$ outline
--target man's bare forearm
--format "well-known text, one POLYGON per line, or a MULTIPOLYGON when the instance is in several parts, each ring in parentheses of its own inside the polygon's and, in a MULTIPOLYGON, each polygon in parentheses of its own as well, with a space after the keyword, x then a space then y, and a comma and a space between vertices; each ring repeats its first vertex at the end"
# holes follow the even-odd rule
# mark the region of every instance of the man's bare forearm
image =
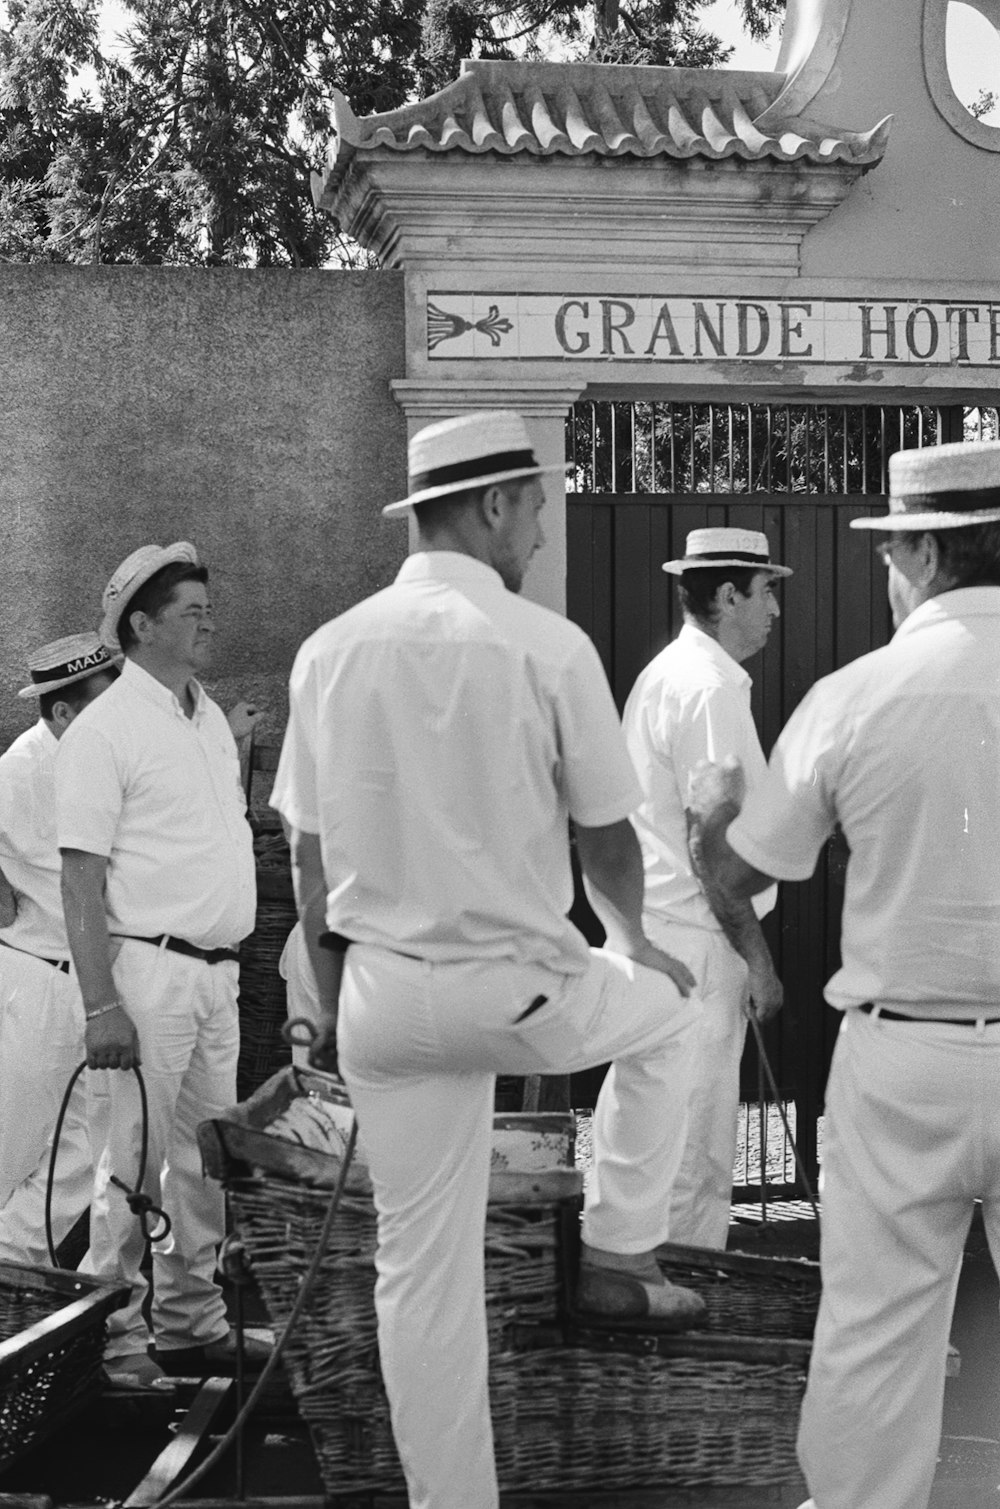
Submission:
POLYGON ((62 855, 62 897, 69 945, 86 1013, 116 1001, 116 990, 111 967, 111 942, 107 925, 104 896, 107 861, 104 857, 68 849, 62 855))
POLYGON ((326 929, 326 910, 327 888, 322 865, 320 841, 317 835, 295 832, 292 837, 293 871, 299 917, 301 922, 309 960, 316 982, 321 1010, 326 1018, 335 1021, 343 969, 343 953, 319 947, 319 939, 326 929))
POLYGON ((644 873, 640 845, 630 822, 625 819, 618 823, 599 828, 576 827, 577 848, 591 905, 606 931, 609 947, 628 952, 644 940, 642 913, 644 894, 644 873))

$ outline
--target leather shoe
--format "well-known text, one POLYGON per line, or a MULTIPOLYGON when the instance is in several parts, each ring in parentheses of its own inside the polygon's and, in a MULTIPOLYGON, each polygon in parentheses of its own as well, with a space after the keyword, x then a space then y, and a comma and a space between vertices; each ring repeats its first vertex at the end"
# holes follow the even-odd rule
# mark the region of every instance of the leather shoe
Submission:
POLYGON ((574 1307, 581 1319, 615 1326, 623 1329, 668 1332, 682 1332, 705 1323, 708 1314, 704 1300, 694 1291, 665 1280, 661 1283, 648 1282, 630 1272, 584 1264, 581 1268, 574 1307))
MULTIPOLYGON (((236 1332, 231 1328, 227 1335, 218 1341, 201 1346, 179 1349, 156 1349, 157 1361, 168 1376, 228 1376, 235 1373, 237 1361, 236 1332)), ((268 1330, 251 1329, 244 1332, 244 1365, 247 1371, 261 1371, 274 1350, 272 1335, 268 1330)))
POLYGON ((112 1387, 135 1390, 153 1387, 167 1378, 167 1374, 147 1352, 143 1351, 106 1358, 104 1364, 104 1370, 112 1387))

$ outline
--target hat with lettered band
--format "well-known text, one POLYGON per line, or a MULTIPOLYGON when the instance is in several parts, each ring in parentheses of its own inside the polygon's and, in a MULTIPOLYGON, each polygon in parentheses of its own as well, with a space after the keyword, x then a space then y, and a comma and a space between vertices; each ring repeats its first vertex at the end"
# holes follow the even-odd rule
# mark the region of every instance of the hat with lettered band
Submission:
POLYGON ((684 558, 663 563, 662 570, 670 574, 679 576, 690 570, 736 566, 762 571, 779 578, 794 574, 790 568, 771 562, 769 543, 764 533, 739 528, 713 527, 691 531, 687 536, 684 558))
POLYGON ((396 516, 423 502, 452 493, 486 486, 502 481, 567 470, 566 463, 543 465, 538 462, 526 425, 520 414, 507 410, 484 410, 461 415, 427 426, 416 433, 410 441, 408 455, 409 491, 407 497, 382 507, 383 516, 396 516))
POLYGON ((196 548, 187 541, 179 541, 167 546, 151 545, 138 548, 121 563, 113 574, 102 596, 103 619, 100 628, 101 639, 113 648, 118 649, 118 626, 122 616, 131 599, 158 571, 173 563, 199 564, 196 548))
POLYGON ((120 663, 121 656, 112 653, 96 633, 88 632, 63 637, 41 647, 28 656, 28 667, 32 683, 18 691, 18 696, 23 699, 35 698, 86 679, 104 670, 112 669, 120 663))
POLYGON ((889 458, 889 514, 852 520, 851 528, 893 532, 908 531, 926 532, 1000 521, 1000 441, 972 441, 899 451, 889 458))

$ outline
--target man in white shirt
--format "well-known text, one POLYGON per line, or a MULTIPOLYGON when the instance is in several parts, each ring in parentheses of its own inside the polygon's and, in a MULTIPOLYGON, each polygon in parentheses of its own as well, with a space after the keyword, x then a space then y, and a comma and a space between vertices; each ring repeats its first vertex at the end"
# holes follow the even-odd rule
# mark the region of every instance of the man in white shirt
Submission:
POLYGON ((842 965, 826 986, 827 1001, 845 1012, 827 1088, 823 1163, 822 1298, 799 1437, 799 1456, 813 1497, 803 1509, 927 1509, 940 1434, 948 1332, 966 1235, 978 1197, 995 1262, 1000 1251, 1000 802, 1000 443, 961 444, 895 454, 890 460, 890 513, 851 525, 880 531, 896 632, 891 643, 820 680, 800 705, 774 747, 767 775, 740 812, 738 771, 709 767, 694 794, 706 862, 729 895, 746 898, 779 879, 806 879, 835 824, 842 826, 850 849, 842 924, 842 965))
MULTIPOLYGON (((237 1008, 238 944, 254 928, 255 874, 236 746, 225 717, 196 679, 211 659, 214 627, 206 574, 192 545, 182 543, 138 549, 116 570, 103 596, 102 638, 126 654, 122 675, 102 700, 85 710, 60 743, 56 762, 57 828, 63 857, 62 888, 68 936, 85 1008, 87 1061, 91 1069, 127 1070, 141 1063, 149 1104, 149 1147, 145 1191, 171 1217, 171 1235, 153 1243, 152 1329, 159 1363, 169 1371, 226 1364, 232 1350, 223 1297, 214 1277, 217 1246, 224 1234, 223 1191, 202 1176, 196 1126, 234 1102, 239 1036, 237 1008)), ((143 1315, 143 1231, 110 1176, 135 1183, 141 1103, 132 1075, 107 1075, 111 1130, 98 1171, 92 1212, 90 1267, 99 1277, 131 1283, 132 1300, 110 1320, 109 1370, 146 1381, 159 1371, 146 1354, 148 1334, 143 1315)))
POLYGON ((366 1147, 379 1215, 376 1300, 382 1368, 412 1509, 495 1509, 498 1499, 488 1401, 483 1255, 495 1075, 563 1071, 614 1060, 594 1115, 594 1176, 587 1197, 579 1307, 598 1321, 678 1329, 701 1318, 698 1297, 665 1283, 655 1260, 683 1130, 696 1005, 686 999, 691 976, 642 934, 642 860, 628 817, 640 796, 597 652, 576 625, 518 596, 529 558, 542 541, 540 468, 520 415, 487 411, 429 426, 410 441, 410 496, 384 511, 415 513, 419 545, 391 586, 323 627, 301 648, 292 673, 290 719, 272 800, 291 827, 300 907, 324 1016, 312 1062, 342 1068, 366 1147), (593 903, 608 930, 609 952, 592 954, 567 919, 572 893, 567 824, 572 817, 593 903), (326 926, 347 953, 324 952, 316 943, 326 926))
MULTIPOLYGON (((38 702, 40 718, 0 756, 0 1119, 0 1261, 47 1265, 49 1257, 45 1231, 45 1205, 51 1138, 69 1079, 84 1057, 84 1017, 79 992, 71 966, 60 895, 60 860, 56 836, 54 763, 58 741, 79 713, 111 685, 118 673, 114 659, 95 633, 82 633, 46 644, 28 658, 31 681, 18 695, 38 702)), ((90 1204, 94 1170, 86 1110, 86 1086, 81 1077, 74 1087, 63 1122, 52 1193, 51 1222, 54 1245, 58 1246, 90 1204)))
POLYGON ((645 876, 644 926, 651 940, 683 958, 694 973, 703 1008, 684 1153, 670 1206, 670 1240, 724 1250, 730 1221, 732 1178, 737 1139, 740 1067, 749 1010, 763 1023, 781 1009, 782 993, 758 919, 774 907, 775 888, 751 902, 729 903, 696 868, 688 847, 686 807, 690 774, 702 761, 737 758, 751 790, 767 769, 750 709, 751 679, 742 664, 763 649, 779 610, 773 591, 774 579, 792 574, 787 567, 771 563, 766 535, 738 528, 705 528, 688 534, 684 558, 664 563, 663 570, 677 577, 684 622, 680 635, 648 664, 635 683, 623 713, 623 729, 644 795, 634 820, 643 853, 645 876))

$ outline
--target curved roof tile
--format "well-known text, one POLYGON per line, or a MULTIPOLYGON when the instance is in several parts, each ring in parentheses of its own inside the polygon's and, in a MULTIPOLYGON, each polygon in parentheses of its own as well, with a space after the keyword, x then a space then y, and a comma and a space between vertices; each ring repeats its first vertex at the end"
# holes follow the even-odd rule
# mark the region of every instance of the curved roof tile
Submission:
POLYGON ((402 152, 420 148, 437 153, 451 152, 580 156, 585 155, 759 160, 845 162, 864 168, 881 160, 888 139, 889 116, 866 133, 839 131, 799 116, 769 121, 766 132, 754 124, 772 106, 785 82, 783 74, 603 65, 496 62, 477 60, 463 63, 461 76, 436 94, 393 111, 358 120, 341 94, 334 95, 337 147, 331 166, 334 179, 357 150, 383 147, 402 152))

